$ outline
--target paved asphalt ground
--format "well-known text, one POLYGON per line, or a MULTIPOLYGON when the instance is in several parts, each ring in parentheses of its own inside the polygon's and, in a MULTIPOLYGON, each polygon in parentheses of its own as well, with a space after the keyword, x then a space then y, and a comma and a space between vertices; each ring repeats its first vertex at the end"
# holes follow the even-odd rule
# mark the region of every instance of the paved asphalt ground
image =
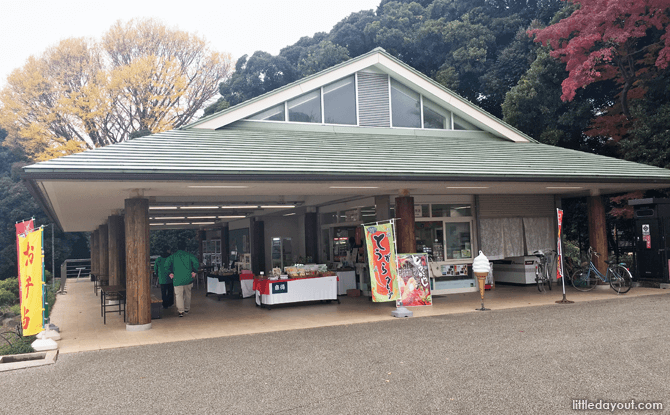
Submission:
MULTIPOLYGON (((660 295, 634 298, 624 296, 609 300, 432 317, 393 320, 386 322, 289 331, 61 355, 55 365, 0 373, 0 413, 7 414, 220 414, 541 414, 572 413, 572 399, 650 402, 659 401, 670 408, 670 296, 660 295)), ((634 413, 668 413, 664 411, 640 411, 634 413)))

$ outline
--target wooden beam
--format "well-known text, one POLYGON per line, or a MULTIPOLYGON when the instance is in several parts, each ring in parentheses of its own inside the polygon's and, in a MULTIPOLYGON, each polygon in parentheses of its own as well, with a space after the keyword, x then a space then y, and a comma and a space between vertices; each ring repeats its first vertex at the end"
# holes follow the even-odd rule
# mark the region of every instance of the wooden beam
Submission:
POLYGON ((265 259, 264 226, 264 222, 252 219, 250 232, 251 240, 251 251, 252 271, 254 275, 259 275, 260 271, 265 271, 265 259))
POLYGON ((311 258, 311 262, 317 262, 318 246, 318 236, 317 217, 317 213, 313 212, 307 212, 304 217, 305 249, 305 256, 311 258))
POLYGON ((150 274, 150 239, 148 199, 141 198, 125 199, 125 235, 126 257, 126 308, 128 325, 148 325, 151 321, 150 274))
POLYGON ((407 196, 400 196, 395 199, 395 214, 397 219, 396 224, 396 240, 398 253, 416 253, 415 226, 414 201, 413 197, 407 196))
POLYGON ((97 245, 98 237, 98 229, 90 233, 90 240, 91 262, 91 273, 97 277, 98 275, 98 243, 97 245))
POLYGON ((229 242, 229 228, 228 223, 224 223, 221 228, 221 252, 222 264, 224 268, 228 268, 229 262, 230 249, 229 242))
POLYGON ((113 215, 108 218, 109 258, 109 285, 121 285, 125 286, 125 264, 125 225, 123 216, 117 215, 113 215))
POLYGON ((607 264, 603 261, 608 260, 609 253, 607 239, 606 216, 603 200, 601 196, 591 196, 587 198, 588 212, 588 221, 589 239, 591 247, 600 255, 599 257, 594 255, 592 259, 598 270, 604 275, 607 269, 607 264))
POLYGON ((108 225, 104 224, 99 226, 99 237, 98 241, 99 247, 99 271, 100 275, 105 277, 109 277, 109 254, 108 225))

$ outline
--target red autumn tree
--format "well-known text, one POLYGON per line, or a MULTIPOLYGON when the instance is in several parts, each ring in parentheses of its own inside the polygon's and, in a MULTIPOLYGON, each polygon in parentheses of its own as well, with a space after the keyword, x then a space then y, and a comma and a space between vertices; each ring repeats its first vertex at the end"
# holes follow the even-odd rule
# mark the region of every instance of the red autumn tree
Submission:
POLYGON ((571 101, 575 96, 576 91, 598 81, 613 80, 621 86, 618 92, 620 111, 608 111, 609 119, 605 117, 594 124, 592 130, 612 130, 616 124, 620 125, 631 118, 628 103, 630 99, 641 98, 644 94, 644 87, 640 81, 646 76, 652 76, 653 69, 666 69, 670 61, 670 33, 667 29, 670 21, 670 4, 668 0, 571 0, 578 7, 569 17, 545 28, 529 31, 536 41, 552 47, 551 55, 563 61, 569 74, 562 84, 562 100, 571 101))

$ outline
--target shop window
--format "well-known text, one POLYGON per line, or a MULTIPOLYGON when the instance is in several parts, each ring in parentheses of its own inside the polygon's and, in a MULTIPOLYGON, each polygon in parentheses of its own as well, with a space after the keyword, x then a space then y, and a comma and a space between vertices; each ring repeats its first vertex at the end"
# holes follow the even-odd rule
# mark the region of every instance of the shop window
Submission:
POLYGON ((254 120, 277 121, 285 121, 285 108, 284 102, 280 104, 275 106, 248 117, 249 120, 254 120))
POLYGON ((443 228, 445 224, 441 221, 423 221, 415 223, 415 231, 417 252, 428 254, 430 261, 444 261, 443 228))
POLYGON ((415 218, 426 218, 430 217, 430 205, 428 204, 415 204, 414 209, 415 214, 415 218))
POLYGON ((470 204, 455 205, 457 204, 432 204, 431 208, 432 210, 432 217, 467 217, 472 216, 472 210, 470 204))
POLYGON ((337 216, 338 216, 337 212, 329 212, 321 214, 321 225, 326 225, 330 224, 337 223, 337 216))
POLYGON ((420 94, 392 79, 391 80, 391 96, 392 118, 393 127, 421 128, 420 94))
POLYGON ((424 128, 429 129, 451 129, 451 113, 424 97, 423 100, 423 114, 424 128))
POLYGON ((374 206, 369 206, 361 208, 361 221, 365 223, 372 222, 376 221, 376 207, 374 206))
POLYGON ((323 87, 324 99, 323 97, 324 105, 325 123, 334 124, 357 125, 356 115, 355 78, 353 75, 323 87))
POLYGON ((321 94, 320 89, 316 90, 300 96, 292 100, 288 101, 288 105, 289 121, 298 122, 317 123, 321 123, 321 94))
POLYGON ((292 259, 292 249, 291 238, 273 237, 272 240, 272 248, 271 252, 272 264, 272 268, 280 268, 283 273, 284 267, 293 265, 294 263, 292 259))
POLYGON ((471 227, 469 222, 459 222, 455 223, 444 223, 444 234, 446 249, 446 260, 472 259, 471 238, 471 227))

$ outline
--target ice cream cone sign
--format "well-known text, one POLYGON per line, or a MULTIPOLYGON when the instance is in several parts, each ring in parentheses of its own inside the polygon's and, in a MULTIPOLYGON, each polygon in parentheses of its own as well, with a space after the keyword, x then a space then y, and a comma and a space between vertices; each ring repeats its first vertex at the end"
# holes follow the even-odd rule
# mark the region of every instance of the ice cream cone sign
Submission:
POLYGON ((488 258, 479 250, 479 255, 474 259, 473 264, 473 271, 476 277, 477 277, 480 294, 482 302, 482 308, 477 310, 483 311, 487 310, 484 305, 485 280, 488 275, 490 271, 490 264, 488 258))

